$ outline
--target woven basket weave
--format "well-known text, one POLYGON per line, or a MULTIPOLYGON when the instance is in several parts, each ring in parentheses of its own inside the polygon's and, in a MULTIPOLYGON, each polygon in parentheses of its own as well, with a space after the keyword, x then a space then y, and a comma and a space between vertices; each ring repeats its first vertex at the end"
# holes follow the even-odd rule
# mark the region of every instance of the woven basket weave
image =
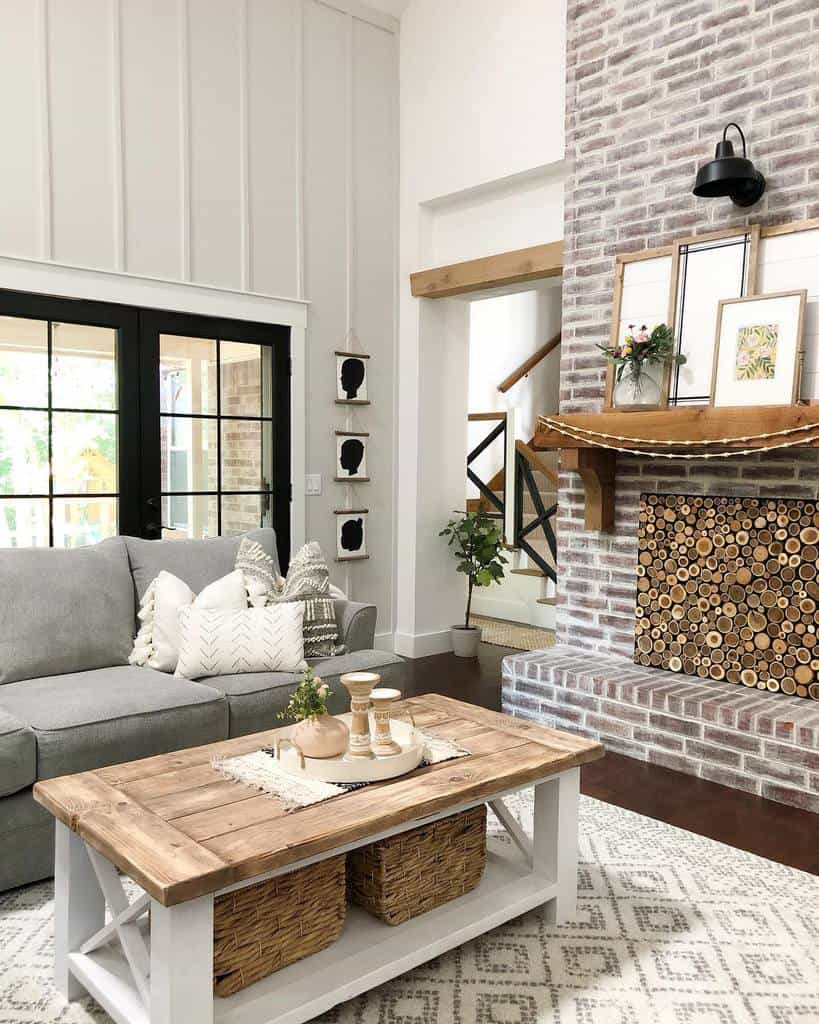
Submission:
POLYGON ((342 933, 346 912, 345 889, 345 857, 340 855, 219 897, 214 902, 214 991, 219 996, 229 996, 284 967, 331 945, 342 933))
POLYGON ((347 856, 347 896, 349 901, 360 906, 390 925, 397 925, 473 890, 480 882, 486 862, 486 808, 483 804, 475 808, 354 850, 347 856))

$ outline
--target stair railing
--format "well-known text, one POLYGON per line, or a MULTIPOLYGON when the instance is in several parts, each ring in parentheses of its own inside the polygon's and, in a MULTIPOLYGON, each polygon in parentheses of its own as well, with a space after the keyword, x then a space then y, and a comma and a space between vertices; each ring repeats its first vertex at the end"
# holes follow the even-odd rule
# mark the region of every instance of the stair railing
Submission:
POLYGON ((504 463, 502 471, 505 482, 508 475, 506 471, 507 465, 506 459, 507 447, 507 414, 503 412, 490 412, 488 413, 472 413, 468 415, 468 422, 496 421, 496 425, 491 430, 467 455, 466 466, 468 479, 479 491, 482 497, 495 511, 490 511, 489 515, 506 519, 506 513, 505 500, 499 496, 490 486, 490 481, 483 481, 471 467, 472 463, 497 439, 502 437, 504 441, 504 463))
POLYGON ((524 361, 519 367, 510 374, 498 385, 497 390, 502 393, 506 393, 520 380, 524 377, 561 343, 561 333, 559 332, 524 361))
POLYGON ((552 520, 558 509, 557 502, 546 508, 532 471, 540 471, 557 486, 558 475, 545 461, 539 453, 524 442, 519 440, 515 442, 514 503, 514 546, 524 551, 541 572, 556 584, 557 578, 555 570, 531 544, 530 540, 538 530, 542 530, 553 560, 557 559, 557 545, 552 520), (524 488, 528 493, 535 510, 535 517, 524 526, 524 488))

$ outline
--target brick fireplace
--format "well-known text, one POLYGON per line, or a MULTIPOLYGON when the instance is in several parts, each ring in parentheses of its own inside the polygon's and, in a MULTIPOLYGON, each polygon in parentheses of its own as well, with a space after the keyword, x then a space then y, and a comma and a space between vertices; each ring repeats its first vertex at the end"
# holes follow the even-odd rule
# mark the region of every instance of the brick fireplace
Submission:
MULTIPOLYGON (((819 13, 813 0, 568 0, 566 152, 573 169, 566 186, 560 413, 599 411, 605 392, 605 363, 595 344, 609 341, 616 255, 671 243, 679 237, 746 223, 774 224, 819 217, 819 90, 817 86, 819 13), (769 191, 747 214, 723 200, 700 200, 690 194, 698 164, 708 159, 725 122, 739 120, 749 137, 750 155, 767 179, 769 191)), ((819 811, 819 705, 774 694, 760 694, 723 683, 708 684, 630 665, 634 644, 638 513, 640 492, 816 499, 819 494, 819 450, 774 453, 715 462, 676 463, 629 456, 618 457, 615 531, 603 534, 584 530, 584 493, 578 476, 562 472, 559 487, 557 653, 509 659, 504 684, 505 706, 516 713, 547 717, 558 709, 566 724, 602 736, 615 749, 712 778, 722 769, 724 782, 819 811), (713 732, 728 726, 740 736, 722 744, 713 732)))

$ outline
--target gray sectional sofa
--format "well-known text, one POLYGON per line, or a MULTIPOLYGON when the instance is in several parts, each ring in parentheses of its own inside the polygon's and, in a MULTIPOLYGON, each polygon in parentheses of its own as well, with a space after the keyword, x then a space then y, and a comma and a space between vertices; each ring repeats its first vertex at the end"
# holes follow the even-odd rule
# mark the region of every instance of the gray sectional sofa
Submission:
MULTIPOLYGON (((34 781, 99 767, 275 727, 298 677, 288 673, 256 673, 218 677, 196 682, 129 664, 140 597, 162 568, 180 577, 196 592, 233 570, 240 537, 193 541, 151 541, 117 536, 94 546, 72 550, 44 549, 0 549, 0 891, 52 875, 53 869, 53 819, 31 798, 34 781)), ((312 667, 334 688, 331 711, 347 710, 342 687, 332 685, 347 670, 380 671, 388 685, 401 687, 404 663, 395 655, 372 649, 377 611, 374 606, 338 600, 336 610, 345 655, 314 662, 312 667)), ((248 534, 276 559, 275 533, 263 528, 248 534)))

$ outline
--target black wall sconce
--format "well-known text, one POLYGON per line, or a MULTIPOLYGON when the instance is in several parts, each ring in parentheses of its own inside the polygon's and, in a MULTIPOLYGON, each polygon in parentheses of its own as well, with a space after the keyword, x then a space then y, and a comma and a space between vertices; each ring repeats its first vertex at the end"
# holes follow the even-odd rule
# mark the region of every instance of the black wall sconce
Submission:
POLYGON ((728 196, 737 207, 749 207, 755 204, 763 195, 766 185, 765 178, 748 158, 745 136, 738 124, 732 122, 725 126, 722 139, 716 146, 715 158, 698 169, 693 193, 698 197, 717 197, 728 196), (743 151, 742 157, 735 156, 733 144, 726 138, 729 127, 735 127, 742 141, 743 151))

